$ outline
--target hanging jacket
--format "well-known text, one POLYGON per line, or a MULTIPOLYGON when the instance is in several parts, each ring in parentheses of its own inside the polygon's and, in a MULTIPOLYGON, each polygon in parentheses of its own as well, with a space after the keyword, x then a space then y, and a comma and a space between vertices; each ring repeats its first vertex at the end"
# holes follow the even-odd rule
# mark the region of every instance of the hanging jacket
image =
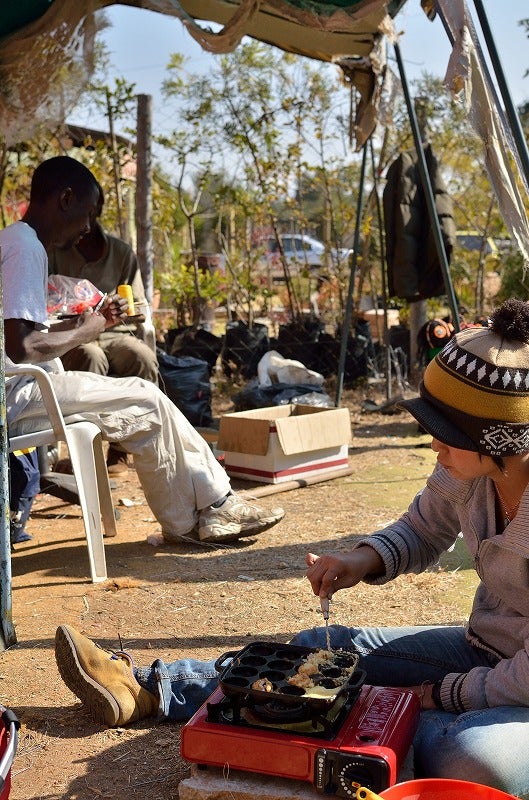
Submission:
MULTIPOLYGON (((399 156, 388 169, 386 186, 383 193, 384 220, 386 237, 387 280, 389 295, 413 301, 439 296, 447 293, 421 180, 415 151, 406 151, 399 156)), ((428 143, 423 147, 448 263, 456 240, 456 228, 453 216, 453 204, 442 178, 437 160, 433 154, 431 147, 428 143)))

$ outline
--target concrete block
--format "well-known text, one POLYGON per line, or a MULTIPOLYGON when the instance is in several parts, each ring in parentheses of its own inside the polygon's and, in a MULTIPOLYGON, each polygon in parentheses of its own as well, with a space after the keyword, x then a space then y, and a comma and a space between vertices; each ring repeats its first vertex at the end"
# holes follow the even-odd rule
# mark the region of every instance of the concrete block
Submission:
POLYGON ((220 768, 210 767, 204 770, 193 765, 191 769, 191 776, 179 784, 179 800, 321 800, 322 795, 307 782, 282 779, 266 775, 232 770, 225 771, 220 768))
MULTIPOLYGON (((191 767, 191 776, 179 784, 179 800, 321 800, 322 795, 308 782, 283 779, 261 774, 211 767, 203 770, 193 763, 191 767)), ((398 782, 414 779, 413 764, 413 748, 411 748, 399 772, 398 782)))

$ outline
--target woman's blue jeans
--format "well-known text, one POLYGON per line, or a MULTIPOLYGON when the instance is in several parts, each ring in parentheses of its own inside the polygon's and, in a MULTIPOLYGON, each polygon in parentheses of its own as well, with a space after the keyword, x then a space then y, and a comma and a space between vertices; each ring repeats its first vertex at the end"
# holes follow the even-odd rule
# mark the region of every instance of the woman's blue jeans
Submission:
MULTIPOLYGON (((503 706, 472 711, 457 715, 442 711, 423 711, 414 741, 414 764, 416 777, 454 778, 488 785, 520 798, 529 798, 529 707, 503 706)), ((367 671, 367 684, 386 686, 409 686, 437 680, 449 672, 465 672, 476 666, 495 666, 492 657, 467 643, 463 627, 352 628, 330 626, 332 647, 353 649, 360 654, 359 666, 367 671)), ((136 668, 136 677, 140 684, 160 697, 161 714, 173 720, 188 719, 210 695, 219 683, 214 661, 206 662, 186 658, 167 665, 159 659, 149 668, 136 668)), ((326 648, 326 636, 324 627, 301 631, 291 640, 291 644, 326 648)))

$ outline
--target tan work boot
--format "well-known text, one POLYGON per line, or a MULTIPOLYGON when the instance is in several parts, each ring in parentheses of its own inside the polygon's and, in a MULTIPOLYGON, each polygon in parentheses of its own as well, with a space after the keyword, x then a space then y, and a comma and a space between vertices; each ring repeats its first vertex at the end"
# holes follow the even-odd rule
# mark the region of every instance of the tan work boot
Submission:
POLYGON ((136 681, 133 671, 133 662, 131 656, 121 651, 114 652, 101 647, 69 626, 62 625, 57 628, 55 639, 55 655, 58 668, 63 680, 68 687, 82 702, 95 720, 111 727, 124 725, 146 717, 156 716, 158 708, 158 698, 146 690, 136 681))

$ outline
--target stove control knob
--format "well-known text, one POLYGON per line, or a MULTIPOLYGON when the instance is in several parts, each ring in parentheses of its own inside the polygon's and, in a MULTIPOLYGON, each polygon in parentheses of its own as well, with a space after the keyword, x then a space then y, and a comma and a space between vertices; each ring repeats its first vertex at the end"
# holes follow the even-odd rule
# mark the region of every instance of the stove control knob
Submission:
POLYGON ((351 798, 355 798, 358 786, 366 786, 369 788, 370 776, 366 774, 365 764, 362 759, 349 758, 347 762, 341 765, 337 772, 337 779, 336 794, 341 797, 351 798))

